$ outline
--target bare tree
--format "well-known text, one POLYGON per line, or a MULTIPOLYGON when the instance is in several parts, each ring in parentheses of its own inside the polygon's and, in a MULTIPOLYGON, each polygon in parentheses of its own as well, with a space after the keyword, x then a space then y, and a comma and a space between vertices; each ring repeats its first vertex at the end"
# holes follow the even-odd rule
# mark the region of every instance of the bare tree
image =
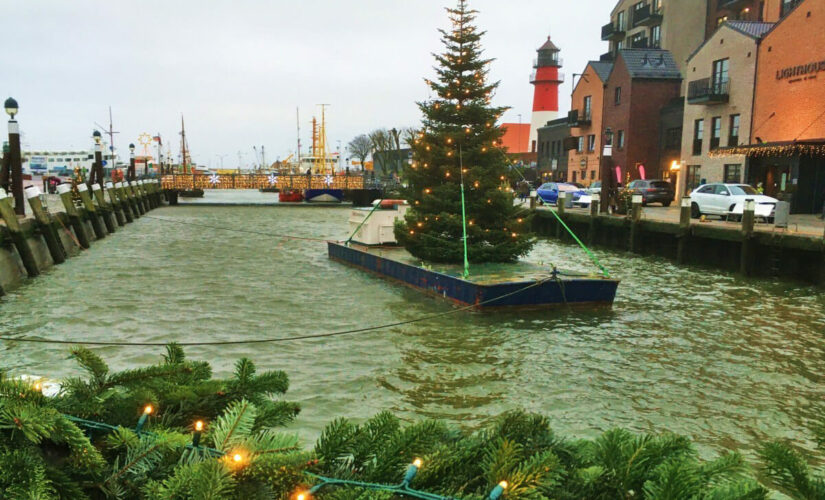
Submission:
POLYGON ((419 130, 413 127, 407 127, 401 130, 401 136, 404 143, 410 148, 414 147, 415 142, 418 138, 419 130))
POLYGON ((374 167, 375 170, 380 164, 382 168, 383 174, 387 174, 389 170, 391 159, 391 153, 394 149, 395 142, 390 131, 382 128, 374 130, 368 134, 371 142, 374 167))
POLYGON ((366 134, 360 134, 349 142, 348 147, 352 154, 360 160, 362 173, 364 170, 365 161, 372 151, 372 142, 366 134))

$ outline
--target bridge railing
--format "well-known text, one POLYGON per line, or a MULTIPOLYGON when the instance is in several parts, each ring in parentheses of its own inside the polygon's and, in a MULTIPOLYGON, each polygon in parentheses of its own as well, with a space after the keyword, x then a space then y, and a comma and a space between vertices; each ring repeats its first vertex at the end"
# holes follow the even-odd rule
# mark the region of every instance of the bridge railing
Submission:
POLYGON ((161 176, 161 184, 164 189, 188 190, 193 189, 259 189, 263 188, 294 189, 300 190, 307 189, 360 189, 364 188, 364 177, 359 175, 336 175, 332 176, 318 175, 311 175, 241 174, 206 175, 202 174, 169 174, 161 176))

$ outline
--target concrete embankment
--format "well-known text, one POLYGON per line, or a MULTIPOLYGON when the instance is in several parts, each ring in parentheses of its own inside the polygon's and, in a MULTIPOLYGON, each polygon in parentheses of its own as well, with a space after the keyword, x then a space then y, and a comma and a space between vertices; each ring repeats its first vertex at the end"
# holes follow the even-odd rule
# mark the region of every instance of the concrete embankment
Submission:
MULTIPOLYGON (((781 230, 771 231, 753 230, 753 224, 728 224, 724 226, 703 223, 683 216, 679 223, 642 219, 638 212, 625 217, 563 211, 559 215, 566 225, 587 245, 631 252, 636 254, 663 257, 685 265, 694 265, 740 273, 744 275, 792 280, 825 287, 825 239, 823 235, 789 233, 781 230)), ((572 241, 572 238, 549 209, 535 210, 534 229, 539 235, 572 241)))
POLYGON ((82 205, 78 207, 72 198, 72 193, 67 184, 60 186, 60 197, 64 210, 51 213, 43 206, 40 193, 36 188, 28 188, 25 193, 34 218, 21 218, 15 215, 10 198, 0 188, 0 277, 0 295, 17 286, 28 278, 32 278, 89 248, 93 242, 114 234, 121 227, 163 203, 162 194, 156 183, 109 183, 106 189, 94 185, 90 195, 88 188, 83 184, 79 195, 82 205), (105 201, 107 193, 112 201, 105 201))

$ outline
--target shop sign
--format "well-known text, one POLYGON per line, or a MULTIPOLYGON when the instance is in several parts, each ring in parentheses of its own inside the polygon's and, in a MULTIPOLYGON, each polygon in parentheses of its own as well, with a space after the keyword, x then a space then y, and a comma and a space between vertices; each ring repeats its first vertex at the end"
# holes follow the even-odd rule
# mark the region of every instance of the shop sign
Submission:
POLYGON ((818 72, 825 72, 825 60, 817 62, 813 62, 806 64, 789 67, 783 69, 777 70, 776 77, 777 80, 788 80, 792 83, 803 80, 816 79, 818 72))

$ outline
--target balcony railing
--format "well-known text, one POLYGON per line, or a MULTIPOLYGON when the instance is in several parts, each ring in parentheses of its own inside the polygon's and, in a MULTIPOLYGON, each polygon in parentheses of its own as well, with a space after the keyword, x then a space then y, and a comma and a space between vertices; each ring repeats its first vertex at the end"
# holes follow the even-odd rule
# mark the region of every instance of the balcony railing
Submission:
POLYGON ((689 82, 687 100, 689 104, 712 104, 725 103, 729 101, 730 80, 719 81, 715 81, 710 78, 706 78, 689 82))
POLYGON ((601 32, 601 39, 604 41, 609 41, 616 40, 624 38, 625 34, 625 30, 620 28, 612 22, 603 26, 601 32))
POLYGON ((631 41, 630 46, 630 48, 635 49, 642 49, 649 48, 648 38, 646 37, 644 38, 636 39, 631 41))
POLYGON ((633 10, 633 27, 642 26, 653 26, 661 23, 663 17, 660 11, 654 11, 651 6, 649 4, 641 8, 633 10))
MULTIPOLYGON (((543 79, 539 81, 545 81, 563 83, 565 80, 565 75, 566 74, 559 72, 556 79, 543 79)), ((534 70, 530 76, 530 83, 534 83, 540 80, 537 80, 537 70, 534 70)))
POLYGON ((568 125, 571 127, 583 127, 591 125, 591 112, 587 111, 581 111, 574 109, 569 111, 568 116, 568 125))
POLYGON ((554 66, 559 67, 563 66, 563 58, 559 58, 558 56, 541 56, 533 59, 533 68, 544 67, 550 67, 554 66))

